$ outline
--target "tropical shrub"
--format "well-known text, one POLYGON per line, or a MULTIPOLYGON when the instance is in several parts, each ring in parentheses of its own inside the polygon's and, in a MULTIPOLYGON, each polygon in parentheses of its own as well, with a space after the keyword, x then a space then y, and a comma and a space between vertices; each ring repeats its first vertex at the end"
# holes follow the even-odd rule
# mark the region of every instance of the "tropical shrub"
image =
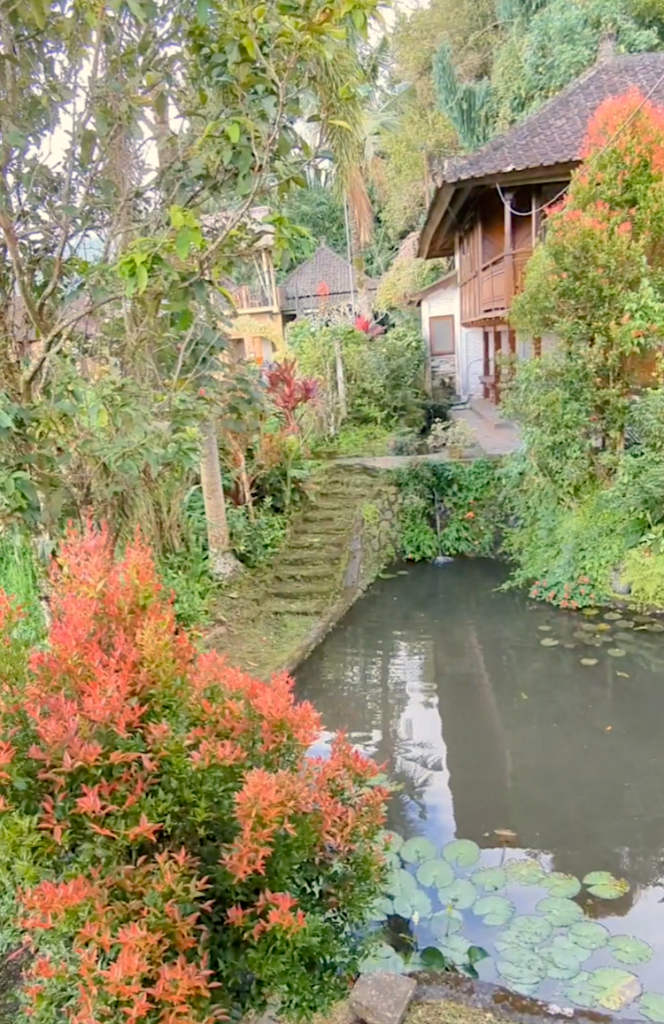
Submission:
POLYGON ((421 464, 399 472, 398 476, 401 498, 399 519, 400 537, 400 548, 405 557, 415 560, 428 559, 440 553, 455 555, 488 555, 495 552, 497 532, 500 526, 499 477, 496 464, 489 460, 476 460, 470 463, 454 462, 421 464))
POLYGON ((162 596, 150 552, 137 538, 116 561, 108 530, 88 527, 81 537, 72 530, 61 548, 53 578, 52 621, 46 649, 32 651, 15 635, 21 612, 4 596, 0 599, 1 760, 0 867, 3 946, 26 944, 31 952, 23 992, 25 1012, 40 1024, 70 1019, 74 1024, 212 1022, 231 1010, 261 1006, 269 996, 279 1000, 285 1013, 305 1017, 338 996, 357 967, 363 944, 358 932, 377 893, 385 870, 377 839, 386 791, 376 784, 378 769, 339 737, 328 760, 306 756, 321 724, 311 704, 294 702, 291 680, 282 675, 265 684, 231 668, 215 653, 197 654, 187 634, 177 628, 172 606, 162 596))

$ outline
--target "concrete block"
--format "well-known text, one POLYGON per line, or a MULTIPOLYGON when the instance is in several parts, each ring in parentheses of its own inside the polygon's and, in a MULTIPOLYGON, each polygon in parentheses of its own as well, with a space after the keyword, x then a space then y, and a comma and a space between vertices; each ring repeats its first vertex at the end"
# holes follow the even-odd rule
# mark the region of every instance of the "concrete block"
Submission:
POLYGON ((416 981, 408 977, 388 972, 376 972, 359 978, 350 994, 350 1005, 355 1015, 368 1024, 402 1024, 408 1008, 416 989, 416 981))

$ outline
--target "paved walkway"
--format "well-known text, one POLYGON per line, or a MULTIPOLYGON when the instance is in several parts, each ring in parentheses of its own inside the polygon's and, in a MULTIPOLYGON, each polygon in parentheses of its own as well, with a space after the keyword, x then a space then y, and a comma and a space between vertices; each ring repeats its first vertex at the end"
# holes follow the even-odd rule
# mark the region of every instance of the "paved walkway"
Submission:
MULTIPOLYGON (((515 424, 501 417, 499 409, 486 400, 475 400, 466 407, 450 411, 451 418, 465 420, 474 431, 477 438, 476 454, 467 455, 463 461, 469 461, 486 456, 499 457, 517 450, 521 443, 518 429, 515 424)), ((445 450, 438 452, 420 455, 361 457, 342 457, 334 460, 337 465, 356 466, 372 469, 394 470, 420 463, 439 463, 449 461, 449 453, 445 450)))

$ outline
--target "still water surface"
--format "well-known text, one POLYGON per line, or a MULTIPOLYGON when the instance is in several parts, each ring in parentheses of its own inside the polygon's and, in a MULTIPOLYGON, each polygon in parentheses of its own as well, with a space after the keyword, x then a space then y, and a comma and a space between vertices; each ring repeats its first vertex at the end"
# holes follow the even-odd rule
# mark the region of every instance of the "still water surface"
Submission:
MULTIPOLYGON (((391 801, 389 826, 403 836, 425 835, 439 847, 456 837, 475 840, 482 849, 482 865, 494 866, 524 850, 538 857, 548 869, 583 876, 593 870, 606 870, 631 881, 630 893, 613 902, 600 901, 588 911, 614 933, 636 935, 655 947, 651 963, 634 968, 646 990, 664 993, 664 633, 611 628, 613 639, 593 648, 579 638, 581 624, 596 621, 534 605, 524 594, 497 592, 506 572, 499 564, 480 560, 456 562, 441 569, 426 565, 406 567, 408 573, 377 582, 297 672, 297 695, 314 703, 324 719, 323 748, 334 731, 346 730, 352 741, 382 763, 403 788, 391 801), (503 849, 494 831, 508 829, 517 834, 516 853, 503 849), (615 646, 627 653, 620 658, 607 655, 615 646), (580 658, 597 658, 596 666, 582 666, 580 658), (546 637, 559 639, 559 646, 542 646, 546 637)), ((533 913, 523 893, 514 896, 518 913, 533 913)), ((492 960, 480 966, 483 978, 496 977, 492 960)), ((469 938, 489 942, 481 927, 469 938)))

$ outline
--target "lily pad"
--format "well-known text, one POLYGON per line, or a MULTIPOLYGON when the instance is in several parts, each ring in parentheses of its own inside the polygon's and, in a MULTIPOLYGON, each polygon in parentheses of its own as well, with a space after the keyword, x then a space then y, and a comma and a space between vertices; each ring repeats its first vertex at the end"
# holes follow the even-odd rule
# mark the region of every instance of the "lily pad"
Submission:
POLYGON ((630 633, 623 631, 617 631, 614 635, 614 637, 617 641, 626 642, 634 641, 635 639, 634 635, 630 633))
POLYGON ((598 623, 596 627, 596 631, 602 633, 611 631, 611 626, 607 623, 603 622, 602 623, 598 623))
POLYGON ((608 655, 615 658, 619 658, 624 657, 627 653, 625 649, 617 647, 615 648, 610 648, 606 651, 608 655))
POLYGON ((413 837, 405 842, 399 851, 401 858, 405 863, 416 864, 420 864, 436 857, 437 852, 433 843, 425 837, 413 837))
POLYGON ((462 914, 458 911, 454 909, 447 909, 438 912, 431 917, 430 926, 432 931, 435 936, 442 940, 446 940, 448 936, 452 935, 460 931, 463 926, 464 920, 462 914))
POLYGON ((406 870, 402 868, 392 872, 388 879, 387 886, 387 892, 394 897, 403 896, 408 898, 414 894, 418 888, 416 878, 406 870))
POLYGON ((580 658, 580 664, 589 667, 594 666, 598 664, 598 659, 592 658, 580 658))
MULTIPOLYGON (((623 618, 618 618, 620 619, 615 620, 615 627, 619 629, 633 629, 635 625, 635 622, 631 620, 627 620, 623 618)), ((649 624, 653 624, 650 621, 649 624)))
POLYGON ((641 994, 642 988, 639 979, 633 974, 620 968, 599 968, 587 974, 580 975, 565 991, 572 1000, 582 1006, 600 1006, 611 1011, 618 1011, 629 1005, 641 994))
POLYGON ((653 993, 646 993, 641 999, 639 1005, 639 1009, 642 1015, 656 1024, 664 1024, 664 995, 653 993))
POLYGON ((451 864, 455 864, 461 867, 468 867, 477 863, 480 859, 481 852, 479 846, 474 841, 462 839, 457 839, 447 844, 442 851, 443 857, 451 864))
POLYGON ((370 919, 373 921, 382 921, 394 913, 393 901, 386 897, 381 897, 376 902, 371 912, 370 919))
POLYGON ((527 985, 535 985, 542 981, 547 975, 547 963, 541 956, 529 949, 515 947, 504 951, 497 963, 497 971, 503 978, 512 984, 527 985))
POLYGON ((430 917, 432 912, 432 905, 428 895, 418 888, 415 892, 407 896, 399 896, 394 899, 393 904, 395 914, 407 920, 415 919, 417 920, 430 917))
POLYGON ((610 935, 607 929, 603 926, 594 922, 582 922, 571 927, 569 933, 569 937, 574 943, 582 948, 593 951, 605 947, 608 943, 610 935))
POLYGON ((457 966, 462 966, 468 962, 468 953, 471 943, 465 937, 458 935, 452 935, 441 943, 440 950, 445 958, 453 963, 457 966))
POLYGON ((367 974, 378 972, 383 972, 402 973, 404 969, 404 962, 402 957, 390 946, 386 943, 382 943, 371 949, 370 955, 364 960, 360 966, 360 973, 367 974))
POLYGON ((507 883, 507 877, 506 872, 501 868, 497 867, 495 868, 486 868, 475 871, 471 877, 473 882, 477 887, 489 892, 494 892, 504 888, 507 883))
POLYGON ((552 897, 571 898, 577 895, 581 890, 582 886, 580 880, 572 875, 559 872, 554 872, 548 876, 543 884, 552 897))
POLYGON ((502 936, 502 941, 509 945, 516 945, 535 948, 547 942, 553 932, 553 926, 546 918, 533 916, 523 916, 515 918, 510 927, 502 936))
POLYGON ((541 864, 536 860, 531 858, 524 860, 515 859, 509 860, 505 866, 509 881, 525 885, 542 885, 546 876, 541 864))
POLYGON ((651 960, 653 953, 653 949, 646 941, 627 935, 618 935, 612 937, 609 942, 609 946, 615 959, 621 963, 631 965, 636 965, 646 963, 651 960))
POLYGON ((555 980, 570 981, 577 977, 582 972, 582 960, 573 950, 554 945, 548 948, 539 950, 539 954, 545 961, 547 965, 547 976, 555 980))
POLYGON ((508 923, 514 915, 516 910, 514 903, 510 900, 501 896, 488 896, 477 900, 473 907, 473 913, 483 919, 486 925, 494 927, 499 927, 508 923))
POLYGON ((586 640, 588 634, 587 633, 583 631, 578 630, 573 633, 573 637, 578 640, 586 640))
POLYGON ((654 622, 643 627, 648 631, 654 633, 659 633, 664 632, 664 625, 658 622, 654 622))
POLYGON ((540 642, 541 646, 551 647, 559 645, 559 640, 551 637, 544 637, 540 642))
POLYGON ((603 617, 605 620, 614 621, 620 620, 622 617, 620 613, 616 611, 610 611, 605 613, 603 617))
POLYGON ((397 853, 404 843, 403 837, 396 833, 384 829, 379 835, 378 842, 383 844, 391 853, 397 853))
POLYGON ((441 903, 445 906, 451 905, 461 910, 471 908, 477 899, 477 890, 470 880, 458 879, 449 886, 438 890, 438 896, 441 903))
POLYGON ((607 900, 611 900, 620 898, 628 892, 630 888, 630 884, 625 880, 616 878, 608 872, 599 871, 590 873, 584 877, 583 882, 589 889, 589 892, 596 897, 607 900))
POLYGON ((447 957, 441 950, 433 946, 429 946, 422 950, 420 954, 421 961, 424 967, 433 970, 445 970, 449 965, 450 960, 447 957))
POLYGON ((600 614, 600 609, 595 607, 588 607, 581 610, 582 614, 588 617, 592 617, 596 616, 600 614))
POLYGON ((551 896, 540 901, 535 908, 537 912, 541 914, 555 927, 566 927, 582 920, 584 916, 582 909, 574 900, 551 896))
POLYGON ((538 627, 539 630, 544 632, 548 632, 552 631, 552 626, 547 624, 543 624, 538 627))
POLYGON ((587 632, 594 633, 596 632, 596 626, 592 623, 582 623, 580 627, 581 629, 587 632))
POLYGON ((553 940, 552 947, 572 953, 575 956, 582 962, 594 955, 595 950, 586 948, 576 944, 568 935, 564 934, 555 936, 553 940))
POLYGON ((450 865, 442 859, 428 860, 418 868, 417 875, 417 881, 426 888, 434 886, 440 888, 444 888, 453 884, 455 877, 454 872, 450 865))

